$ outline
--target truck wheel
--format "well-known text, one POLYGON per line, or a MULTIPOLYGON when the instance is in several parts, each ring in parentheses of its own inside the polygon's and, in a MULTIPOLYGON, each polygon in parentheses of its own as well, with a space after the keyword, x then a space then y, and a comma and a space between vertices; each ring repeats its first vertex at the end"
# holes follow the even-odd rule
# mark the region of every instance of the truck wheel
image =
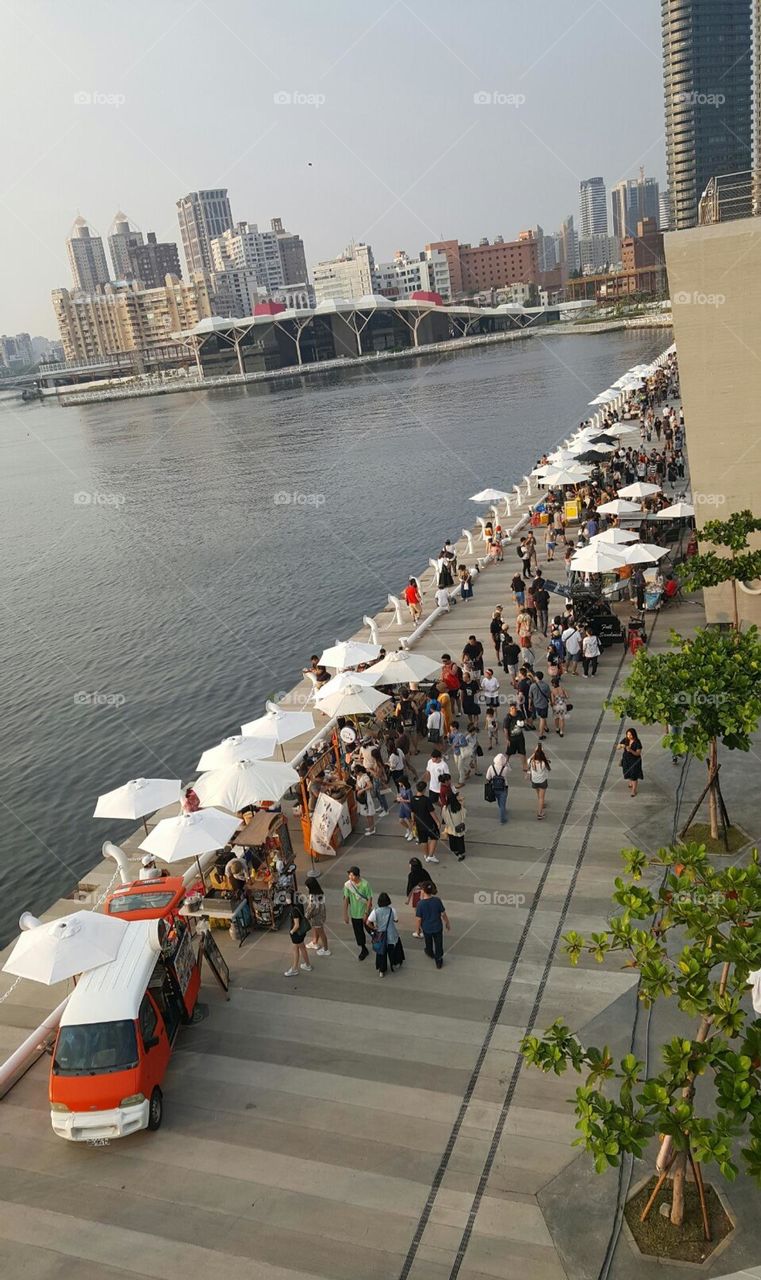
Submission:
POLYGON ((152 1131, 158 1130, 161 1124, 163 1116, 163 1096, 160 1088, 155 1087, 151 1095, 149 1106, 148 1129, 152 1131))

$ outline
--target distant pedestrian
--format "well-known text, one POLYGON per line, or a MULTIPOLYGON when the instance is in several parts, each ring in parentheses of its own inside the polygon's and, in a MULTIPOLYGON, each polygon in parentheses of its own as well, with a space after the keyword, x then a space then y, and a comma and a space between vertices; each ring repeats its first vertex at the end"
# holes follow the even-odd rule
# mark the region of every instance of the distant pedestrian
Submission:
POLYGON ((371 836, 375 834, 375 818, 376 808, 374 794, 373 780, 368 770, 361 765, 357 765, 354 770, 355 778, 355 791, 357 810, 365 818, 365 836, 371 836))
POLYGON ((473 580, 470 572, 465 565, 462 565, 458 572, 458 578, 460 586, 460 596, 463 601, 468 601, 472 599, 474 594, 473 589, 473 580))
POLYGON ((437 805, 435 801, 428 793, 427 784, 423 780, 417 784, 415 793, 410 803, 418 844, 425 849, 425 861, 435 863, 439 860, 435 855, 436 847, 440 834, 437 812, 437 805))
POLYGON ((546 792, 548 786, 550 770, 550 761, 539 743, 528 760, 529 781, 537 797, 537 819, 540 820, 544 817, 546 792))
POLYGON ((403 593, 406 602, 413 622, 418 623, 422 614, 422 600, 417 580, 413 577, 411 577, 403 593))
MULTIPOLYGON (((415 911, 422 895, 421 885, 431 882, 429 873, 417 856, 410 859, 406 891, 406 902, 415 911)), ((419 921, 416 917, 416 927, 412 936, 416 938, 422 938, 422 932, 419 921)))
POLYGON ((507 756, 500 752, 493 759, 485 775, 485 789, 490 787, 497 804, 500 824, 505 824, 507 820, 507 811, 508 789, 507 774, 510 768, 507 756))
POLYGON ((596 676, 598 663, 601 652, 600 641, 590 628, 586 626, 582 642, 582 657, 583 677, 596 676))
POLYGON ((430 882, 422 885, 422 895, 416 910, 416 915, 421 924, 426 955, 435 960, 436 969, 441 969, 443 964, 443 928, 450 931, 450 923, 443 903, 437 895, 436 887, 430 882))
POLYGON ((574 623, 570 623, 562 632, 561 639, 565 649, 568 674, 578 675, 578 664, 582 654, 582 637, 581 633, 574 623))
POLYGON ((501 604, 494 609, 489 625, 490 633, 495 650, 497 660, 500 660, 502 644, 503 628, 503 610, 501 604))
POLYGON ((367 925, 373 929, 372 944, 375 955, 376 970, 380 976, 385 976, 389 969, 393 973, 394 969, 403 965, 405 956, 398 930, 398 915, 387 892, 382 892, 379 896, 377 905, 367 916, 367 925))
POLYGON ((628 728, 623 739, 618 745, 618 750, 622 751, 621 764, 624 778, 627 782, 631 797, 637 796, 638 790, 638 783, 643 778, 642 759, 642 744, 634 728, 628 728))
POLYGON ((446 803, 442 808, 441 813, 442 823, 441 830, 447 836, 450 851, 462 862, 465 858, 465 847, 466 813, 465 806, 453 791, 448 795, 446 803))
POLYGON ((484 698, 486 707, 497 707, 499 704, 499 682, 492 668, 487 668, 480 682, 481 691, 484 698))
POLYGON ((503 668, 510 678, 514 681, 517 675, 518 669, 521 659, 521 647, 513 638, 509 632, 505 632, 503 637, 502 654, 502 662, 503 668))
POLYGON ((397 801, 399 806, 398 819, 404 833, 404 837, 407 842, 415 839, 411 807, 412 791, 406 777, 397 789, 397 801))
POLYGON ((304 883, 306 893, 305 910, 305 916, 310 926, 312 933, 312 939, 306 943, 306 949, 316 951, 317 955, 328 957, 332 954, 329 949, 327 935, 325 927, 326 921, 326 906, 324 890, 316 877, 308 876, 304 883))
POLYGON ((290 967, 283 976, 297 976, 300 970, 308 972, 313 971, 305 945, 305 939, 310 929, 310 925, 305 915, 305 909, 301 902, 295 900, 291 907, 291 920, 289 930, 290 938, 293 949, 293 959, 290 967))
POLYGON ((360 948, 358 958, 361 962, 369 955, 366 943, 366 919, 373 907, 373 893, 369 882, 362 877, 358 866, 349 867, 348 878, 344 885, 343 898, 343 918, 345 925, 350 920, 357 945, 360 948))
POLYGON ((547 733, 547 724, 551 695, 551 689, 542 672, 538 671, 533 675, 529 695, 529 704, 531 709, 532 717, 536 717, 538 721, 539 741, 545 740, 547 733))
POLYGON ((557 675, 551 679, 551 704, 555 730, 560 737, 564 736, 566 718, 568 711, 568 699, 566 691, 562 684, 561 677, 557 675))
POLYGON ((493 750, 497 745, 499 728, 497 717, 497 710, 493 706, 486 709, 486 715, 485 726, 487 734, 487 745, 489 750, 493 750))
POLYGON ((525 724, 517 706, 513 703, 508 708, 503 724, 506 741, 506 755, 508 760, 517 755, 521 757, 524 775, 527 771, 526 748, 524 729, 525 724))

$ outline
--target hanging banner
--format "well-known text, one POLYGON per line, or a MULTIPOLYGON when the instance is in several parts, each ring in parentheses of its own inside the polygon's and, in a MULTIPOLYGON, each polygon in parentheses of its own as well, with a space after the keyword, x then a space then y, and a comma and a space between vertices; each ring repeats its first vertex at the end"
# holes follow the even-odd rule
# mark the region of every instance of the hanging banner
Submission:
POLYGON ((348 806, 344 801, 341 805, 338 823, 342 836, 345 840, 351 834, 352 829, 351 817, 348 806))
POLYGON ((336 827, 340 821, 342 806, 340 802, 322 792, 318 798, 311 820, 311 847, 318 855, 335 857, 335 851, 330 842, 336 827))

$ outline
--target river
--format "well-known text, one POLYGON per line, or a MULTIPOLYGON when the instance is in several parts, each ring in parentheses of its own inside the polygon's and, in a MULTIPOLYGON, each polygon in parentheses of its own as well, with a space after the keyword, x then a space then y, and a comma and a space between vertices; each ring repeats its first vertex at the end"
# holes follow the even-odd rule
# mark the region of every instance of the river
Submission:
POLYGON ((9 940, 21 909, 44 909, 97 863, 102 840, 123 838, 130 826, 91 819, 97 796, 134 776, 191 777, 201 752, 263 711, 265 699, 291 687, 310 654, 356 630, 363 614, 376 612, 450 535, 455 540, 481 510, 468 497, 485 486, 509 487, 533 466, 538 456, 589 414, 588 401, 636 362, 650 360, 671 342, 667 330, 535 338, 451 355, 328 375, 318 380, 73 407, 0 401, 4 726, 0 876, 0 940, 9 940))

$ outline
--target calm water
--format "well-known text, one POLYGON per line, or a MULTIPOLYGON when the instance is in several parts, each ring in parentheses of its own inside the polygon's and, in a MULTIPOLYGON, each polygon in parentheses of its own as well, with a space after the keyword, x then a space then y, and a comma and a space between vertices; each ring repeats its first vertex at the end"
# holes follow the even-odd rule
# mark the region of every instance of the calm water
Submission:
POLYGON ((538 455, 587 415, 587 402, 634 363, 650 359, 669 344, 668 333, 640 333, 534 339, 446 358, 326 377, 314 383, 148 399, 75 408, 0 402, 4 723, 0 873, 0 938, 8 939, 23 908, 44 908, 96 863, 103 838, 122 839, 130 827, 91 819, 97 795, 135 776, 191 776, 201 751, 263 711, 264 699, 292 686, 309 654, 356 630, 363 614, 377 611, 450 535, 455 539, 479 510, 467 497, 488 484, 508 488, 533 465, 538 455), (274 494, 310 495, 309 503, 275 503, 274 494))

